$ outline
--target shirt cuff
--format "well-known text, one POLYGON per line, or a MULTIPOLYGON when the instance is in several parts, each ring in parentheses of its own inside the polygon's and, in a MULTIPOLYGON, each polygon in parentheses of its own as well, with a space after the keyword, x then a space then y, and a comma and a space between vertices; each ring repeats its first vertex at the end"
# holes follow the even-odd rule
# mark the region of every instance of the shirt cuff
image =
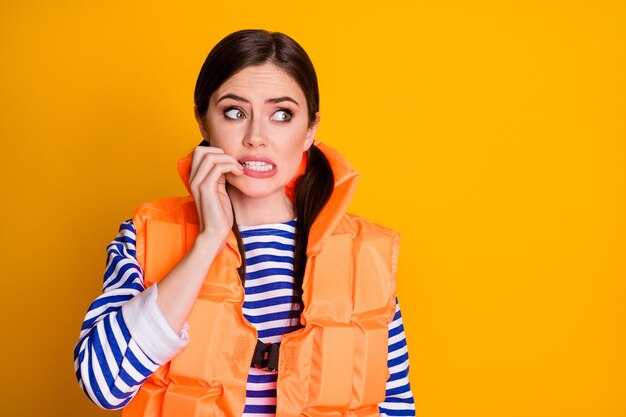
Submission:
POLYGON ((123 318, 133 339, 149 358, 160 365, 167 363, 183 348, 188 344, 187 323, 177 335, 165 318, 157 303, 158 290, 156 283, 135 296, 121 307, 123 318))

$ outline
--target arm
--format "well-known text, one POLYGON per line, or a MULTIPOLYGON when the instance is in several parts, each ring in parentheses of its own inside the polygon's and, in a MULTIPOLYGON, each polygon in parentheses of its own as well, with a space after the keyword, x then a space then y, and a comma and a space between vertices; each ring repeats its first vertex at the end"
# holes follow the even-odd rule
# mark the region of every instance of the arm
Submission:
POLYGON ((178 331, 182 329, 193 307, 210 266, 219 252, 223 248, 232 229, 234 220, 233 207, 226 189, 226 174, 237 176, 243 175, 243 168, 233 156, 225 154, 223 150, 215 147, 197 146, 194 151, 191 167, 189 187, 195 202, 199 220, 199 233, 191 248, 172 270, 159 282, 158 305, 172 328, 178 331))
POLYGON ((107 247, 107 264, 104 277, 103 293, 91 304, 83 322, 79 339, 74 351, 74 363, 76 375, 81 387, 92 401, 103 408, 116 409, 124 407, 134 396, 146 378, 150 376, 160 365, 170 360, 187 343, 186 330, 177 335, 170 327, 157 306, 157 286, 155 285, 144 291, 143 273, 135 258, 135 230, 131 220, 121 224, 118 235, 107 247))
POLYGON ((153 285, 144 291, 142 272, 135 255, 135 229, 130 221, 123 223, 116 238, 108 247, 107 267, 104 279, 104 292, 90 306, 82 327, 79 341, 74 351, 76 375, 83 390, 100 407, 112 409, 123 408, 132 398, 145 380, 161 365, 167 362, 187 344, 185 324, 206 275, 216 255, 225 243, 233 223, 232 207, 225 188, 225 174, 243 175, 243 168, 235 159, 218 148, 198 147, 194 153, 190 177, 190 187, 195 200, 200 222, 200 232, 192 247, 181 260, 157 285, 153 285))
POLYGON ((397 297, 396 299, 396 312, 393 320, 389 325, 389 339, 388 364, 390 375, 386 385, 386 399, 379 406, 380 414, 386 416, 415 416, 415 408, 413 395, 411 391, 408 374, 409 374, 409 365, 408 352, 401 314, 397 297))

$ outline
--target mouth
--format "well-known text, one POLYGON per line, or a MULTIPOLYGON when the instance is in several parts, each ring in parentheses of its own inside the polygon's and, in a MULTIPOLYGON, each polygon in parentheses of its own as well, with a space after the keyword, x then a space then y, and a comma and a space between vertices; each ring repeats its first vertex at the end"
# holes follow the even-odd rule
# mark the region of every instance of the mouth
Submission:
POLYGON ((277 172, 277 168, 275 163, 270 159, 266 157, 260 156, 250 156, 239 159, 238 162, 242 165, 245 175, 256 178, 261 178, 259 179, 268 178, 274 176, 277 172))

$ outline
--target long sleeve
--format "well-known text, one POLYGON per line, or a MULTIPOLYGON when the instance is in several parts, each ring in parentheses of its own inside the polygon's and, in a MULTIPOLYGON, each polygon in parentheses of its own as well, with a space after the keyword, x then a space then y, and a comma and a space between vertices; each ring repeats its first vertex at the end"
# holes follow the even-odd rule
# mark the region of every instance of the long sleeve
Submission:
MULTIPOLYGON (((135 249, 135 230, 131 220, 121 224, 117 237, 107 246, 107 263, 104 278, 104 290, 88 309, 74 353, 76 375, 82 388, 92 401, 103 408, 114 409, 122 408, 131 400, 145 380, 162 364, 166 363, 188 343, 185 327, 180 334, 175 334, 162 315, 156 301, 158 284, 144 290, 143 273, 136 260, 135 249)), ((416 415, 408 378, 408 353, 400 309, 396 298, 396 313, 389 327, 388 363, 390 375, 386 385, 386 400, 378 405, 382 416, 409 416, 416 415)), ((275 405, 275 390, 271 397, 261 398, 254 393, 254 382, 261 378, 252 367, 248 390, 250 397, 245 400, 253 405, 254 410, 267 402, 275 405)), ((254 290, 246 291, 247 296, 257 299, 262 295, 258 290, 264 286, 256 286, 254 290)), ((294 317, 292 313, 287 312, 286 321, 294 317)), ((256 308, 256 303, 251 303, 247 311, 256 308)), ((250 276, 246 281, 250 286, 254 277, 250 276)), ((269 287, 268 294, 274 294, 269 287)), ((261 266, 257 265, 248 272, 261 266)), ((259 307, 266 306, 262 302, 259 307)))
POLYGON ((122 222, 117 236, 107 247, 107 260, 102 294, 91 304, 83 322, 78 342, 74 350, 74 363, 76 375, 81 387, 91 400, 102 408, 113 409, 123 408, 134 396, 142 384, 161 364, 165 363, 187 344, 186 328, 179 334, 175 334, 162 315, 156 301, 158 290, 156 284, 144 291, 142 271, 135 258, 135 230, 131 221, 122 222))
POLYGON ((379 404, 379 410, 382 416, 415 416, 415 411, 414 398, 410 387, 409 378, 409 363, 408 352, 401 312, 397 297, 396 300, 396 312, 393 320, 389 325, 389 333, 388 364, 390 376, 386 384, 386 400, 379 404))

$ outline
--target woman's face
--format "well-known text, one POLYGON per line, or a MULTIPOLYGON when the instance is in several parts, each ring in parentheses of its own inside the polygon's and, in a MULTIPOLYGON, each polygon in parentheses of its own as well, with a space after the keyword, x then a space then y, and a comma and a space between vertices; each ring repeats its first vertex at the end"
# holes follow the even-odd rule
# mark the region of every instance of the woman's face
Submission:
POLYGON ((228 79, 211 95, 204 124, 199 122, 202 133, 212 146, 223 149, 225 153, 231 155, 243 165, 245 175, 237 176, 228 173, 225 179, 245 197, 272 197, 284 199, 284 188, 297 173, 304 152, 312 145, 319 120, 319 116, 313 125, 309 126, 307 103, 303 92, 297 83, 283 70, 273 64, 267 63, 262 65, 246 67, 228 79))

